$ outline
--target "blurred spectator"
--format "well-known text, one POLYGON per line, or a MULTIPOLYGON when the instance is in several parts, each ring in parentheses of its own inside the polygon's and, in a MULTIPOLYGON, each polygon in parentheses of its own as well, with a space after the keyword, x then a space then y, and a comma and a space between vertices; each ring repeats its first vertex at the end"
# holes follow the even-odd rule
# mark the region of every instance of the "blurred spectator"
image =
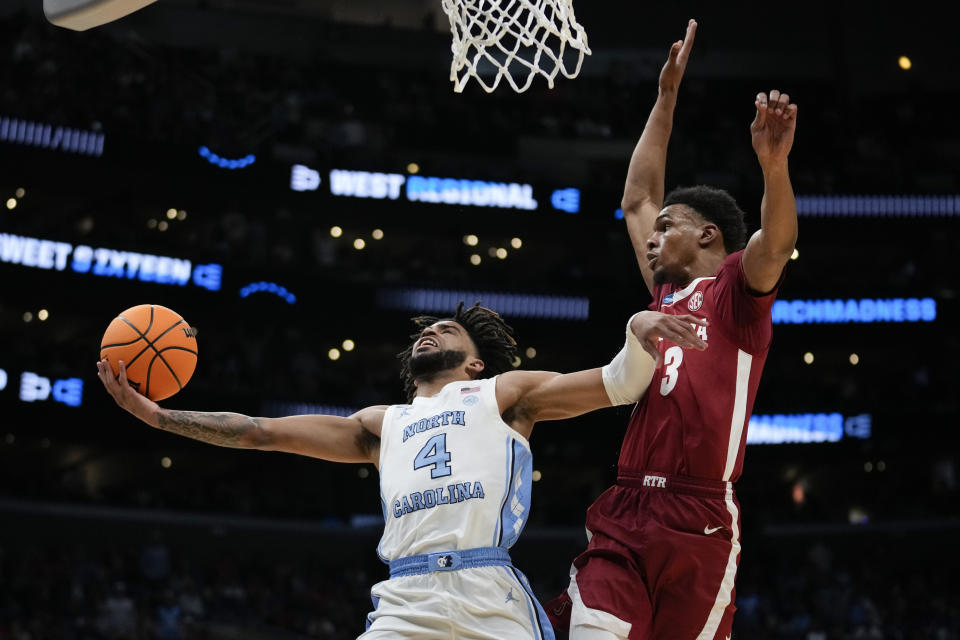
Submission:
MULTIPOLYGON (((38 640, 57 637, 72 640, 201 640, 233 637, 241 627, 248 638, 317 638, 347 640, 359 635, 370 606, 369 587, 385 570, 370 553, 338 552, 336 570, 306 552, 298 561, 271 553, 253 536, 232 552, 184 548, 171 554, 175 571, 158 583, 138 574, 133 542, 112 551, 101 551, 92 543, 78 543, 69 551, 53 546, 12 547, 0 556, 0 640, 38 640), (96 625, 90 623, 91 603, 97 611, 96 625)), ((802 537, 752 538, 738 584, 735 636, 740 640, 957 640, 960 636, 960 590, 952 579, 952 566, 937 559, 937 553, 949 547, 949 531, 905 535, 867 534, 868 538, 837 537, 813 543, 802 537), (929 549, 914 555, 901 554, 899 550, 926 543, 929 549)), ((546 576, 562 577, 564 567, 540 563, 524 567, 536 586, 546 576)), ((319 536, 317 548, 337 548, 337 541, 319 536)))

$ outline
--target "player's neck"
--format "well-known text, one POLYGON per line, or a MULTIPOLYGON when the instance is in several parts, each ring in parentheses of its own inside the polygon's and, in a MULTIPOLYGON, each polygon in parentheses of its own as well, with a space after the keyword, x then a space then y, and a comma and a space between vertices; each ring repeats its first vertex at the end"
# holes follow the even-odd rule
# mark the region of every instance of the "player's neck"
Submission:
POLYGON ((715 276, 720 268, 726 256, 713 252, 702 252, 689 266, 686 271, 686 282, 678 283, 682 287, 686 286, 696 279, 715 276))
POLYGON ((416 380, 416 397, 431 397, 437 395, 447 384, 457 381, 466 381, 471 379, 466 372, 461 369, 441 371, 431 375, 422 377, 416 380))

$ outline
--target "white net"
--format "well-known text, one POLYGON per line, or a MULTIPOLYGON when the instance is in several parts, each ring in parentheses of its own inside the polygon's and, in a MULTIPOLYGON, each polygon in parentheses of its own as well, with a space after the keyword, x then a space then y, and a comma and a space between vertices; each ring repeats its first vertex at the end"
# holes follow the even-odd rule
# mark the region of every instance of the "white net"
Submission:
POLYGON ((544 76, 551 89, 558 72, 569 78, 577 77, 585 55, 590 55, 586 32, 576 20, 571 0, 442 0, 442 6, 449 18, 453 39, 450 78, 457 93, 461 92, 472 76, 488 92, 492 92, 504 77, 516 92, 527 91, 537 74, 544 76))

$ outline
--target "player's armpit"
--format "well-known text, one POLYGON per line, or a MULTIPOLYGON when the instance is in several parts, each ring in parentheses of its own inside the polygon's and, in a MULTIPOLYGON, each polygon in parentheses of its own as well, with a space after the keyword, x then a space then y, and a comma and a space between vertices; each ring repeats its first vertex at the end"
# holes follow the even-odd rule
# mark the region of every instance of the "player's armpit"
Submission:
POLYGON ((776 288, 782 277, 784 269, 794 250, 793 244, 782 243, 782 247, 770 246, 771 243, 765 242, 766 238, 762 229, 754 233, 743 252, 741 259, 744 277, 747 285, 754 294, 763 296, 768 294, 776 288))
POLYGON ((337 462, 359 463, 370 462, 375 464, 379 463, 379 447, 381 427, 386 406, 377 406, 364 409, 348 417, 321 415, 304 415, 279 418, 259 418, 265 436, 256 449, 287 452, 337 462))

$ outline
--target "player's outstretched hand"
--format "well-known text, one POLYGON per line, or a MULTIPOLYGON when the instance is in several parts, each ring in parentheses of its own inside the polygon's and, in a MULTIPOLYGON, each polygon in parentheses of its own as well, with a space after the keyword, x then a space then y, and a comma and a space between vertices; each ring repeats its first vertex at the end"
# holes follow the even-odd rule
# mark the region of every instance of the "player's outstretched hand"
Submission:
POLYGON ((684 39, 673 43, 669 52, 668 59, 661 71, 659 79, 659 88, 661 92, 675 92, 678 88, 682 79, 693 44, 698 23, 693 19, 689 19, 684 39))
POLYGON ((707 348, 707 343, 697 335, 696 326, 708 326, 707 320, 691 315, 670 315, 652 311, 645 311, 636 314, 631 322, 631 329, 644 347, 647 352, 656 359, 658 366, 662 358, 657 345, 661 339, 666 339, 683 348, 690 348, 702 351, 707 348))
POLYGON ((797 117, 797 105, 791 103, 789 95, 774 89, 768 94, 761 92, 755 97, 756 116, 750 127, 753 146, 762 168, 772 164, 785 163, 793 144, 797 117))
POLYGON ((128 383, 124 361, 118 362, 119 374, 116 378, 107 359, 102 359, 97 364, 99 378, 108 392, 114 399, 120 407, 138 417, 143 419, 158 407, 153 401, 139 393, 128 383))

